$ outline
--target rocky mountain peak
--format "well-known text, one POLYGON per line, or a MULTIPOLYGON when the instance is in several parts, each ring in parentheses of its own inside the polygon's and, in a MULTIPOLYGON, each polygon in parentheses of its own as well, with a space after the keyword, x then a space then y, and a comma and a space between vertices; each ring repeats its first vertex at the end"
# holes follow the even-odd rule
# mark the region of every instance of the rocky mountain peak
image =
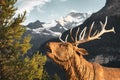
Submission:
POLYGON ((45 23, 43 22, 41 22, 38 20, 34 22, 28 24, 27 27, 31 29, 35 29, 41 27, 43 27, 41 26, 45 23))

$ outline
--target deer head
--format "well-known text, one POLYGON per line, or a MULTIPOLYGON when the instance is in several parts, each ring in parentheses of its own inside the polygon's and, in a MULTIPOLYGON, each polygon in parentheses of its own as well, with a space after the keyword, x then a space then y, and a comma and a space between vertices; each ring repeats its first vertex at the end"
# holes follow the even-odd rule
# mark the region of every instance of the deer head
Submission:
POLYGON ((92 24, 89 31, 88 32, 87 34, 86 31, 87 27, 84 28, 81 32, 80 34, 79 31, 79 27, 78 30, 76 31, 76 35, 75 39, 72 35, 72 29, 70 30, 70 34, 71 35, 67 35, 64 41, 63 39, 62 41, 61 36, 59 37, 61 41, 62 42, 51 42, 47 44, 48 49, 47 54, 48 58, 49 57, 57 63, 61 65, 62 66, 67 65, 66 61, 67 62, 75 56, 81 57, 83 55, 87 55, 87 51, 86 50, 82 48, 80 48, 76 47, 80 44, 90 41, 97 39, 100 39, 100 36, 104 34, 104 33, 115 32, 114 30, 114 26, 112 29, 106 30, 105 28, 107 24, 107 16, 105 22, 106 23, 102 23, 100 20, 101 27, 101 31, 96 31, 93 33, 91 33, 93 29, 94 23, 94 21, 92 24), (70 36, 73 42, 67 42, 67 40, 68 36, 70 36), (79 34, 79 38, 78 40, 78 36, 79 34))

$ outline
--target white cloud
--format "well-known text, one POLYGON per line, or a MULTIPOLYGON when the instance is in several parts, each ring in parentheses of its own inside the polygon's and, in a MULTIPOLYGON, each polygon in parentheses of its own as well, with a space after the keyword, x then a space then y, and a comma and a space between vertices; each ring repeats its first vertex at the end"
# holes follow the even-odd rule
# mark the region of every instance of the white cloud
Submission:
POLYGON ((38 10, 43 12, 40 8, 46 4, 46 3, 52 1, 50 0, 18 0, 18 3, 17 1, 16 5, 18 9, 16 12, 18 15, 18 13, 22 13, 26 10, 28 14, 35 8, 37 7, 38 10))
POLYGON ((68 0, 59 0, 62 2, 66 2, 68 0))
POLYGON ((80 11, 78 11, 73 9, 69 11, 72 12, 76 12, 76 13, 80 11))

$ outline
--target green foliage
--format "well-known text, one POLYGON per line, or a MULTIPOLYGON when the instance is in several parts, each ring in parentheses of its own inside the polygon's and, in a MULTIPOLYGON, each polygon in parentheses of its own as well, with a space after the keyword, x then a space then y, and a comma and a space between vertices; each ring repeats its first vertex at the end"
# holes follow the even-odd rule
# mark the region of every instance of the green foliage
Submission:
POLYGON ((32 58, 26 57, 26 58, 22 60, 18 58, 15 57, 17 56, 12 56, 8 58, 5 57, 7 56, 2 55, 4 56, 0 56, 0 59, 4 60, 3 59, 5 60, 1 62, 2 66, 1 67, 1 73, 2 71, 1 76, 2 80, 29 80, 38 79, 40 80, 42 78, 43 72, 43 67, 46 61, 46 57, 41 55, 42 54, 36 53, 32 58))
POLYGON ((35 54, 30 58, 28 57, 24 57, 24 55, 26 55, 27 50, 31 48, 31 44, 29 43, 32 37, 28 36, 23 37, 23 35, 25 31, 25 29, 21 24, 24 20, 26 12, 25 12, 21 15, 19 14, 18 16, 14 17, 12 16, 15 16, 16 7, 15 9, 14 5, 17 0, 2 0, 3 2, 1 3, 0 1, 0 79, 5 80, 26 80, 41 79, 43 74, 43 67, 45 63, 46 59, 46 57, 42 56, 43 55, 37 53, 35 54), (4 1, 4 5, 3 3, 4 1))
POLYGON ((43 71, 43 67, 46 61, 46 57, 41 55, 42 54, 37 53, 35 54, 34 55, 31 59, 29 58, 27 58, 24 60, 25 64, 24 62, 25 68, 26 66, 28 70, 28 74, 27 72, 26 75, 23 76, 27 78, 27 79, 25 80, 33 80, 34 78, 41 79, 42 77, 43 71), (26 76, 27 75, 27 77, 26 76))
POLYGON ((46 73, 43 72, 43 67, 46 61, 46 57, 38 53, 40 52, 35 53, 31 58, 27 57, 23 57, 25 56, 27 51, 31 48, 31 44, 30 43, 31 37, 29 35, 24 37, 23 36, 25 29, 21 24, 24 21, 26 12, 20 15, 20 13, 18 16, 14 17, 15 15, 15 11, 17 10, 14 6, 17 0, 1 0, 0 3, 0 80, 59 80, 56 76, 52 78, 46 73))
POLYGON ((22 53, 20 54, 24 54, 28 51, 27 50, 31 48, 31 46, 29 42, 30 42, 31 38, 28 36, 22 38, 23 35, 25 31, 25 29, 21 24, 24 20, 26 12, 23 13, 25 14, 20 15, 20 14, 16 17, 12 17, 16 15, 15 14, 16 8, 14 8, 14 4, 15 4, 17 0, 4 0, 5 2, 5 4, 4 5, 0 5, 0 12, 1 10, 0 15, 1 15, 0 18, 0 49, 4 49, 2 53, 6 53, 5 50, 8 50, 6 51, 10 50, 12 54, 18 52, 22 53))

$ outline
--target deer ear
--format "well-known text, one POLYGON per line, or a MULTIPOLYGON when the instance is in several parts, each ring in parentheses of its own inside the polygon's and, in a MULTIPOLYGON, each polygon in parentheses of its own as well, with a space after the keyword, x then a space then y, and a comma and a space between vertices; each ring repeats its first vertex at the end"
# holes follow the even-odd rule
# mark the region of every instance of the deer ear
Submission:
POLYGON ((87 50, 86 50, 82 48, 77 48, 76 51, 79 56, 80 54, 83 55, 88 55, 88 54, 87 50))

